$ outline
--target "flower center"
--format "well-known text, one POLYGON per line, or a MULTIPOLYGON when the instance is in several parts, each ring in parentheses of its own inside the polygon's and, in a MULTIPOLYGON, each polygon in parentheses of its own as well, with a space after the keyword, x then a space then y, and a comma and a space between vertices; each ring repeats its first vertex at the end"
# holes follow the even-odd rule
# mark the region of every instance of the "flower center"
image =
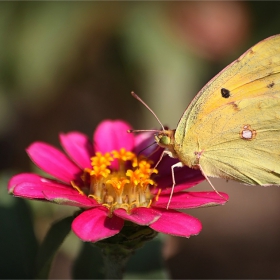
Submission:
POLYGON ((85 175, 89 176, 89 182, 90 186, 88 196, 94 198, 97 202, 110 209, 110 212, 118 208, 124 208, 127 212, 136 207, 149 207, 152 201, 152 195, 150 191, 150 186, 156 184, 150 177, 152 173, 157 173, 156 169, 151 168, 151 162, 142 156, 138 157, 133 153, 122 148, 118 151, 115 150, 110 153, 103 154, 98 151, 95 156, 91 158, 92 169, 85 169, 85 175), (115 171, 116 159, 118 163, 118 167, 115 171))

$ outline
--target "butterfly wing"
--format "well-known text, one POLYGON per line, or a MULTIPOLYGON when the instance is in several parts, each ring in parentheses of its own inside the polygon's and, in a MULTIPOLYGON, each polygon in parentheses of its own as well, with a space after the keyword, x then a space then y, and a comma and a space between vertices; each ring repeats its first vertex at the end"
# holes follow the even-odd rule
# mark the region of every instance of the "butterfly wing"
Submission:
POLYGON ((174 148, 180 160, 185 164, 192 167, 199 165, 207 176, 219 177, 231 179, 254 185, 267 185, 280 184, 280 34, 262 41, 250 49, 211 80, 196 96, 183 115, 176 130, 174 139, 175 143, 174 148))

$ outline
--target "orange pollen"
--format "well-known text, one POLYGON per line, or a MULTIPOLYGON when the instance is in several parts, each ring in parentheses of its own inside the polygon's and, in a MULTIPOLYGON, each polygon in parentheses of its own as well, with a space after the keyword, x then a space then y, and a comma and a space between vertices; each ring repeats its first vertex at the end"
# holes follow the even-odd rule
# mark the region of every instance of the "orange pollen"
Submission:
POLYGON ((105 178, 109 175, 111 171, 107 168, 105 167, 108 167, 104 164, 103 164, 99 166, 97 165, 93 166, 93 170, 91 170, 89 174, 92 176, 96 177, 98 179, 103 177, 105 178))
POLYGON ((114 158, 119 159, 123 161, 127 161, 132 160, 135 158, 135 154, 129 151, 127 151, 123 148, 121 148, 120 151, 113 150, 112 153, 114 158))
POLYGON ((139 162, 139 168, 143 174, 147 174, 145 175, 149 176, 153 173, 157 174, 159 172, 155 169, 152 169, 151 166, 151 164, 146 161, 143 160, 139 162))
POLYGON ((105 183, 110 184, 118 191, 120 191, 124 189, 125 184, 129 183, 129 180, 125 178, 120 178, 114 177, 110 180, 105 181, 107 182, 105 183))
POLYGON ((127 169, 126 176, 130 178, 130 182, 135 185, 138 185, 140 183, 141 179, 141 177, 143 178, 144 176, 139 169, 137 169, 134 171, 130 169, 128 171, 127 169))
POLYGON ((107 153, 103 155, 101 154, 103 153, 98 152, 97 151, 95 156, 91 158, 92 163, 90 164, 93 166, 101 165, 110 166, 111 162, 112 160, 113 162, 113 157, 109 154, 111 153, 107 153))
POLYGON ((157 173, 157 170, 151 167, 152 162, 149 161, 143 157, 138 158, 135 154, 122 148, 118 151, 114 151, 104 154, 97 152, 95 156, 91 158, 91 162, 92 168, 85 168, 85 174, 81 177, 85 185, 89 185, 89 190, 87 195, 109 209, 111 214, 116 208, 122 208, 129 212, 136 207, 150 207, 153 196, 150 190, 150 186, 157 185, 150 177, 153 173, 157 173), (119 162, 116 168, 116 158, 119 162), (84 175, 89 174, 88 177, 84 175), (110 165, 114 162, 113 166, 110 165))

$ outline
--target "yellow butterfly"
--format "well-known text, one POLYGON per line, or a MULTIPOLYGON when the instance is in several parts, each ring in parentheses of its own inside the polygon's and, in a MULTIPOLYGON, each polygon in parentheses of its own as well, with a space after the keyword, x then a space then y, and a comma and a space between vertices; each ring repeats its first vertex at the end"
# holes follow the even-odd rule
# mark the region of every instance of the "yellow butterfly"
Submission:
POLYGON ((199 168, 211 185, 208 177, 217 177, 234 180, 251 185, 280 185, 280 35, 275 35, 260 42, 251 48, 236 60, 224 69, 205 85, 189 105, 180 120, 175 130, 162 130, 155 135, 156 142, 171 156, 179 159, 180 162, 171 168, 187 165, 192 168, 199 168))

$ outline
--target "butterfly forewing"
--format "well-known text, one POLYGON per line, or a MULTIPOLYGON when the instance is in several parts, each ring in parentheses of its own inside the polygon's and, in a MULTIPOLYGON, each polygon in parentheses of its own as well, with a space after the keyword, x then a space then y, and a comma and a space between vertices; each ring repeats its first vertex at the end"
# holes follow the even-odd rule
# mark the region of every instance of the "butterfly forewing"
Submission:
POLYGON ((182 116, 175 133, 175 149, 181 161, 188 166, 200 165, 207 176, 220 177, 234 179, 246 183, 263 185, 280 184, 280 60, 280 36, 276 35, 260 42, 227 67, 209 82, 198 94, 182 116))

